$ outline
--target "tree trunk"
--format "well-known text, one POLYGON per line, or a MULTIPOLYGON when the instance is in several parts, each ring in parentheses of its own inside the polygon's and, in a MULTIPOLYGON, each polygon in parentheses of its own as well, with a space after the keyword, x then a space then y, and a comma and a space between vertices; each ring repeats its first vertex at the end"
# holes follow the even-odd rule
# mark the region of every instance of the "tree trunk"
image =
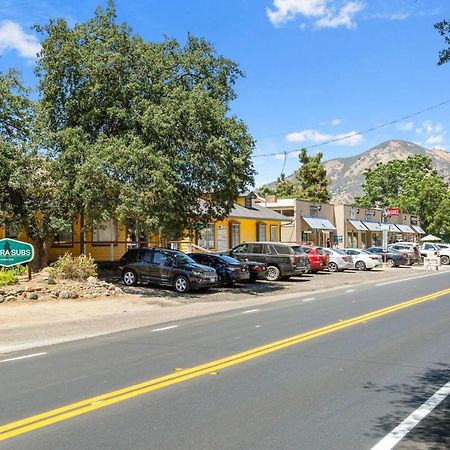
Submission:
POLYGON ((32 272, 38 272, 48 265, 48 250, 50 246, 50 243, 44 239, 40 237, 35 237, 37 238, 32 239, 32 244, 34 247, 35 256, 32 262, 31 261, 31 266, 32 272))

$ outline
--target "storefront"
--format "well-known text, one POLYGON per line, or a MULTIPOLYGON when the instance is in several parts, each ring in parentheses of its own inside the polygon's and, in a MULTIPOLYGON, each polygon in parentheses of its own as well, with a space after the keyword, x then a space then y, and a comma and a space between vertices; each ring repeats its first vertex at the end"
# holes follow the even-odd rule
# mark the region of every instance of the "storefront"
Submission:
POLYGON ((330 247, 334 245, 336 230, 336 228, 328 219, 316 217, 301 217, 302 221, 304 222, 302 228, 302 242, 325 247, 330 247))

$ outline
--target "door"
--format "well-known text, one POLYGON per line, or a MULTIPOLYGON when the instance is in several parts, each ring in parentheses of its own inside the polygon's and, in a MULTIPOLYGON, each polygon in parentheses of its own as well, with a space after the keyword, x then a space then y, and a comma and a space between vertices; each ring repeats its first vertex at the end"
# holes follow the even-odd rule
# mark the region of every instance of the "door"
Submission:
POLYGON ((153 251, 149 249, 143 248, 139 250, 137 261, 137 266, 140 276, 145 279, 149 281, 153 281, 153 268, 152 264, 153 258, 153 251))
POLYGON ((162 284, 170 284, 172 281, 173 266, 172 259, 166 252, 155 251, 152 264, 152 275, 155 281, 162 284))
POLYGON ((258 243, 251 243, 253 244, 249 244, 248 255, 248 260, 251 261, 262 262, 266 262, 266 255, 267 251, 266 249, 267 245, 266 244, 258 243))

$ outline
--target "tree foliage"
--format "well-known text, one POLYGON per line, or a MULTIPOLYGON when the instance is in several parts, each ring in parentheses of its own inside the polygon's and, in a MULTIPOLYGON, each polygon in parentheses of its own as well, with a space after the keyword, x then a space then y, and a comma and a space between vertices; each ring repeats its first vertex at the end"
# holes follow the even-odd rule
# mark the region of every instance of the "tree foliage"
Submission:
POLYGON ((421 155, 409 156, 406 160, 394 160, 387 163, 378 163, 376 167, 365 172, 364 195, 356 199, 356 203, 362 207, 399 207, 401 211, 420 216, 421 224, 428 232, 438 234, 450 232, 450 218, 448 211, 450 196, 449 184, 432 168, 432 161, 430 157, 421 155))
POLYGON ((230 114, 229 104, 236 96, 233 85, 242 74, 235 63, 217 54, 211 44, 190 34, 184 46, 171 38, 158 43, 146 42, 125 24, 117 24, 114 5, 111 1, 105 10, 98 8, 92 19, 72 27, 63 18, 52 20, 44 27, 37 27, 44 37, 36 71, 39 80, 40 112, 47 139, 45 146, 57 161, 56 169, 63 184, 61 194, 68 211, 74 216, 82 212, 88 223, 114 216, 131 228, 146 232, 160 232, 168 236, 177 236, 197 222, 225 216, 230 210, 237 194, 253 181, 253 168, 249 157, 255 144, 244 123, 230 114))
POLYGON ((443 20, 435 25, 435 27, 443 38, 447 47, 439 52, 439 59, 438 64, 441 65, 450 61, 450 21, 443 20))
POLYGON ((262 195, 271 194, 275 194, 280 198, 295 198, 308 201, 319 202, 328 202, 331 198, 328 188, 330 181, 326 176, 326 171, 321 161, 323 156, 320 152, 313 156, 308 155, 307 150, 303 148, 299 153, 300 168, 295 171, 291 179, 287 179, 283 174, 278 180, 274 189, 265 189, 261 190, 262 195))

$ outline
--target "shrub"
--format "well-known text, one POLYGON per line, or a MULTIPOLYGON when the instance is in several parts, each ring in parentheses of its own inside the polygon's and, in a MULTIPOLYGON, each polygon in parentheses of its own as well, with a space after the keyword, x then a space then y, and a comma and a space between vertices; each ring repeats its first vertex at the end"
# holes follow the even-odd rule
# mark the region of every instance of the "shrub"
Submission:
POLYGON ((56 262, 51 265, 50 275, 54 277, 81 281, 86 279, 91 276, 97 277, 97 266, 91 257, 82 255, 75 257, 68 253, 64 254, 66 255, 60 257, 56 262))
POLYGON ((27 269, 25 266, 18 265, 10 268, 0 268, 0 285, 6 285, 13 284, 18 282, 18 277, 27 273, 27 269))

